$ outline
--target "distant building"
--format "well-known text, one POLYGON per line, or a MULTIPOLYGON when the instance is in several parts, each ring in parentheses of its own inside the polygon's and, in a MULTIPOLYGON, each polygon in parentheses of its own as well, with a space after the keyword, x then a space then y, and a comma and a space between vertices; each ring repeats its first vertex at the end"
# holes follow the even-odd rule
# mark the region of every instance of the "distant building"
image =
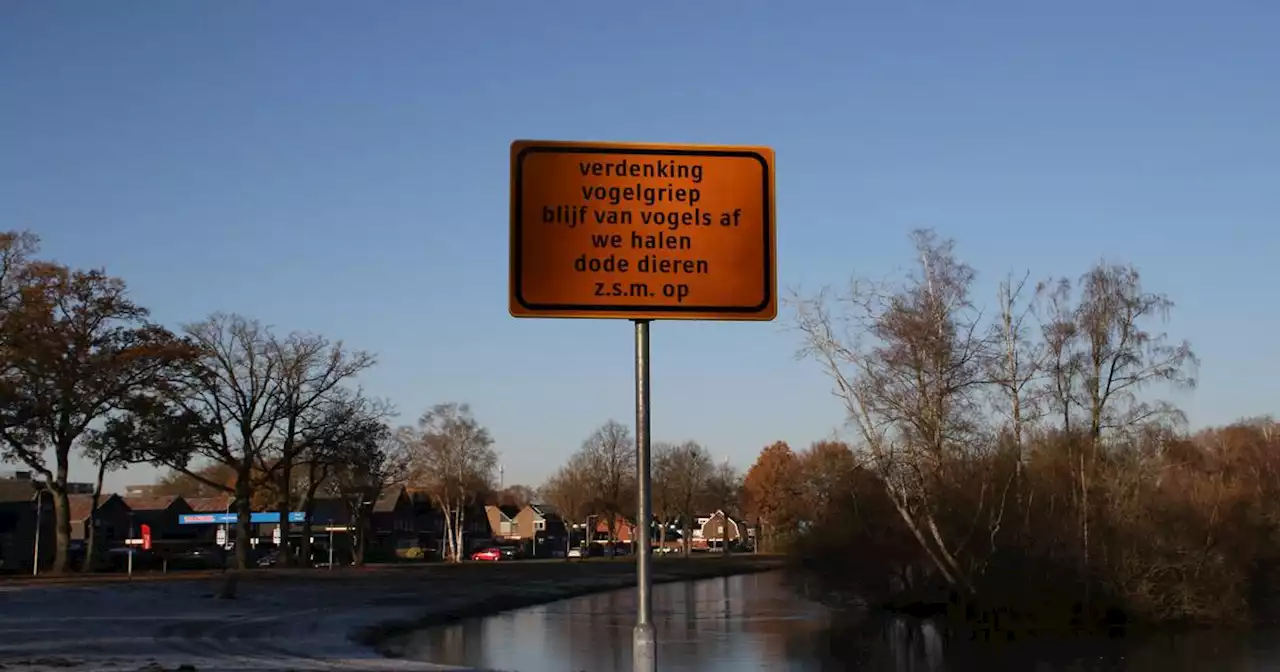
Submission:
MULTIPOLYGON (((27 483, 33 492, 37 489, 42 480, 36 478, 35 472, 28 470, 8 470, 0 472, 0 483, 19 484, 27 483)), ((67 482, 67 494, 71 495, 94 494, 94 484, 79 482, 67 482)))
POLYGON ((158 485, 154 484, 144 484, 142 485, 126 485, 124 495, 126 498, 145 497, 153 497, 157 496, 158 485))

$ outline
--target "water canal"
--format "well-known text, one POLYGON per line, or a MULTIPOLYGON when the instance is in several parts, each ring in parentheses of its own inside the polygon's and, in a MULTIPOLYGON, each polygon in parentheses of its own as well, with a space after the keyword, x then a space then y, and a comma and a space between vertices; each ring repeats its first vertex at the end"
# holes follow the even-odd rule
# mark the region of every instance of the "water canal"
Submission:
MULTIPOLYGON (((659 639, 659 671, 735 672, 755 669, 800 672, 851 670, 910 672, 984 669, 1049 671, 1122 670, 1130 672, 1193 670, 1234 672, 1280 669, 1280 640, 1274 632, 1250 634, 1215 632, 1147 638, 1140 642, 1039 642, 1019 644, 996 652, 950 641, 942 629, 929 622, 902 618, 886 619, 833 611, 803 597, 778 572, 660 585, 654 588, 654 617, 659 639)), ((399 642, 406 658, 490 670, 530 672, 628 672, 631 668, 631 631, 635 613, 634 591, 624 589, 418 631, 399 642)))

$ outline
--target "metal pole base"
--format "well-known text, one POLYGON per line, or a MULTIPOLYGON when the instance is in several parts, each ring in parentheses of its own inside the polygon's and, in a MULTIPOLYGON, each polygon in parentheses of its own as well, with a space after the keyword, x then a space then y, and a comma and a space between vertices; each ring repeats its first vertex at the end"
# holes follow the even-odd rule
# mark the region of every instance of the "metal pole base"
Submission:
POLYGON ((633 632, 633 672, 656 672, 656 643, 653 625, 646 623, 635 625, 633 632))

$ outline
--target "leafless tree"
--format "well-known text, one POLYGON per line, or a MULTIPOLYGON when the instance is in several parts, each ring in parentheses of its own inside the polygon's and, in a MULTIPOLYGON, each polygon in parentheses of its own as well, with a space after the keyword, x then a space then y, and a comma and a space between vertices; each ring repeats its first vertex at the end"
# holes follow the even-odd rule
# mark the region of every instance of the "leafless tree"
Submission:
POLYGON ((159 420, 173 432, 180 428, 186 438, 172 440, 175 445, 186 445, 189 450, 179 460, 157 456, 158 460, 213 488, 234 495, 237 518, 235 549, 238 567, 249 567, 250 525, 255 466, 270 449, 286 410, 280 363, 270 330, 258 322, 236 315, 217 313, 202 322, 189 325, 184 330, 200 351, 200 358, 178 382, 171 400, 175 409, 160 416, 159 420), (235 472, 234 484, 209 480, 203 463, 188 461, 191 456, 202 457, 213 463, 225 465, 235 472))
POLYGON ((353 563, 362 564, 366 553, 373 507, 381 496, 391 488, 406 483, 409 477, 413 456, 413 446, 408 443, 413 437, 404 433, 394 432, 377 415, 360 409, 341 422, 343 430, 336 435, 331 435, 325 442, 331 442, 329 457, 332 461, 330 488, 345 503, 355 538, 353 563))
MULTIPOLYGON (((590 476, 580 455, 576 455, 554 473, 538 491, 541 499, 554 507, 563 517, 567 530, 589 515, 588 506, 590 499, 589 488, 590 476)), ((566 534, 566 553, 570 542, 570 535, 566 534)))
POLYGON ((1028 273, 1018 280, 1008 275, 1000 284, 997 291, 998 309, 997 321, 990 327, 992 348, 988 374, 997 394, 997 409, 1004 418, 1020 464, 1023 458, 1024 428, 1040 418, 1040 400, 1035 388, 1043 367, 1044 352, 1030 330, 1029 320, 1034 318, 1034 301, 1027 294, 1028 273))
POLYGON ((467 506, 477 494, 491 487, 498 459, 489 433, 473 416, 467 404, 447 403, 437 405, 426 412, 419 421, 416 440, 411 443, 411 481, 425 490, 444 516, 447 555, 455 562, 460 562, 465 555, 464 533, 465 513, 467 506))
POLYGON ((956 545, 945 539, 937 523, 938 507, 934 490, 948 482, 947 463, 978 443, 979 394, 984 379, 985 339, 980 330, 980 315, 969 299, 975 271, 955 257, 952 241, 940 241, 929 231, 916 231, 913 235, 918 261, 917 270, 900 285, 855 281, 849 294, 833 303, 828 293, 795 301, 798 325, 807 340, 802 354, 817 359, 833 379, 853 425, 857 429, 896 511, 946 583, 969 590, 971 583, 954 552, 956 545))
POLYGON ((659 527, 659 547, 665 549, 669 529, 679 517, 679 504, 676 487, 677 479, 675 454, 677 445, 667 442, 655 442, 652 446, 652 458, 651 465, 652 477, 651 494, 652 508, 655 520, 659 527))
POLYGON ((1089 435, 1097 443, 1105 432, 1125 427, 1137 427, 1154 420, 1181 419, 1181 414, 1170 405, 1144 402, 1135 394, 1151 384, 1164 383, 1183 388, 1195 387, 1198 362, 1187 341, 1170 345, 1166 334, 1147 331, 1142 324, 1152 320, 1166 321, 1174 304, 1166 295, 1144 292, 1138 271, 1134 267, 1099 263, 1081 278, 1077 323, 1084 342, 1083 399, 1089 418, 1089 435))
POLYGON ((699 506, 705 500, 709 485, 714 474, 714 466, 710 455, 701 445, 694 441, 688 441, 672 447, 664 465, 666 477, 670 479, 669 494, 672 500, 673 513, 680 520, 684 554, 687 558, 691 551, 692 526, 697 515, 699 506))
MULTIPOLYGON (((277 435, 257 457, 264 477, 275 482, 282 540, 290 538, 290 524, 288 518, 294 499, 294 469, 303 462, 309 449, 307 440, 322 440, 324 433, 336 428, 325 426, 336 418, 326 404, 340 400, 340 386, 375 364, 375 358, 367 352, 347 350, 341 342, 333 343, 319 335, 295 333, 283 338, 273 338, 268 341, 272 357, 278 368, 278 390, 280 419, 276 425, 277 435)), ((293 564, 289 544, 283 543, 280 549, 280 565, 287 566, 293 564)))
POLYGON ((340 481, 364 480, 364 489, 375 483, 379 491, 388 484, 404 478, 406 449, 397 442, 385 422, 395 414, 389 403, 364 396, 360 391, 337 388, 324 402, 306 414, 299 424, 299 452, 292 480, 292 490, 298 494, 298 507, 304 514, 299 552, 304 563, 310 558, 312 530, 317 494, 323 490, 341 491, 340 481))
POLYGON ((609 420, 593 432, 583 444, 581 453, 590 478, 590 491, 600 514, 605 516, 610 542, 616 540, 618 521, 632 511, 635 499, 636 448, 628 427, 614 420, 609 420))
POLYGON ((704 497, 709 512, 720 511, 725 518, 721 521, 721 547, 723 553, 728 554, 731 541, 728 536, 730 527, 730 518, 736 514, 742 494, 743 481, 742 474, 726 460, 713 467, 706 483, 704 497))
POLYGON ((1036 291, 1041 308, 1040 329, 1043 343, 1047 378, 1045 395, 1059 419, 1063 434, 1070 435, 1074 428, 1073 419, 1078 402, 1076 391, 1084 364, 1078 346, 1080 336, 1073 304, 1072 287, 1069 280, 1061 279, 1041 284, 1036 291))

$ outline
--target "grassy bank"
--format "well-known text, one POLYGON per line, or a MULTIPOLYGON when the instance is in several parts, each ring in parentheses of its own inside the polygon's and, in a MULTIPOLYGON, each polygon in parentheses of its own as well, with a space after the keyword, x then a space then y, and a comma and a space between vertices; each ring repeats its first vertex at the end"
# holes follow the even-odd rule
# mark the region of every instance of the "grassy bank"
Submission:
MULTIPOLYGON (((416 618, 377 624, 362 628, 352 634, 352 639, 363 645, 376 647, 383 655, 396 656, 400 649, 397 639, 413 631, 466 619, 602 592, 634 586, 636 581, 634 559, 613 560, 525 562, 481 564, 477 563, 433 567, 421 577, 451 582, 454 588, 466 586, 464 590, 454 590, 451 598, 423 605, 423 611, 416 618)), ((785 566, 785 559, 780 556, 758 555, 732 555, 728 557, 706 555, 689 558, 654 558, 653 577, 655 583, 667 583, 777 570, 785 566)))

